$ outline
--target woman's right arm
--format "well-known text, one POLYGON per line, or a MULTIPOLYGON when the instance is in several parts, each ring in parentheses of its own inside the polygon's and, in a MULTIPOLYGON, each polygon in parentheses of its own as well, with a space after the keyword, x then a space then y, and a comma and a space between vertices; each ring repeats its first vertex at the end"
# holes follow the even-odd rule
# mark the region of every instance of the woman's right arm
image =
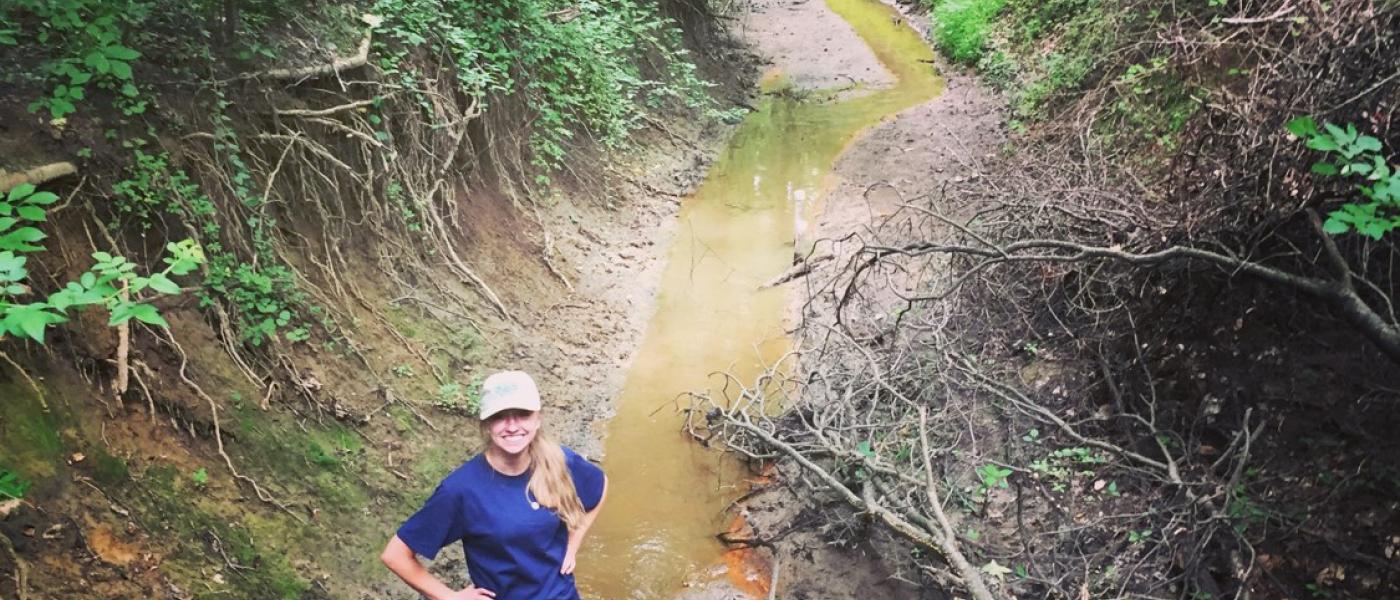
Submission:
POLYGON ((488 590, 473 587, 455 591, 444 584, 429 572, 419 561, 415 552, 396 535, 387 544, 380 557, 382 562, 394 573, 412 588, 431 600, 488 600, 496 595, 488 590))

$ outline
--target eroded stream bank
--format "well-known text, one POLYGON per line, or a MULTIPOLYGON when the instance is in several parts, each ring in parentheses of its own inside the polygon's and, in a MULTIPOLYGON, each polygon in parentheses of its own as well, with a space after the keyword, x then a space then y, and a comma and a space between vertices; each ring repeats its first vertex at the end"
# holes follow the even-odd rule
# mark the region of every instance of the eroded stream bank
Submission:
MULTIPOLYGON (((936 97, 943 83, 932 69, 933 52, 892 8, 875 0, 830 0, 826 7, 846 23, 824 21, 838 39, 826 46, 826 56, 806 58, 845 64, 842 54, 854 55, 853 65, 871 53, 878 62, 842 89, 776 67, 764 75, 766 98, 742 123, 701 187, 683 203, 653 316, 619 398, 617 416, 608 424, 605 465, 611 477, 608 508, 594 530, 592 557, 579 576, 585 595, 600 598, 663 598, 724 569, 713 568, 724 549, 713 536, 725 528, 725 509, 744 489, 744 471, 731 460, 702 449, 686 437, 673 406, 684 393, 714 389, 724 383, 719 371, 748 381, 789 350, 783 319, 790 297, 784 288, 761 289, 764 283, 790 267, 826 191, 834 182, 829 173, 843 150, 867 128, 899 112, 936 97)), ((753 593, 764 593, 767 576, 729 568, 730 582, 753 593)))

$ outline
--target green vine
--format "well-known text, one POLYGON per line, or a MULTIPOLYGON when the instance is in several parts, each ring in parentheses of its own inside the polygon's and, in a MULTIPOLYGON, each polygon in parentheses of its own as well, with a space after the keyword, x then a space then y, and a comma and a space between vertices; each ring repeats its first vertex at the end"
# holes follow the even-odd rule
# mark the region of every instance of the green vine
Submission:
POLYGON ((463 92, 484 102, 488 95, 520 94, 534 116, 530 145, 533 165, 541 170, 541 183, 548 183, 547 172, 563 166, 566 146, 580 128, 608 147, 618 146, 642 122, 645 108, 673 99, 693 109, 705 105, 704 84, 681 46, 677 25, 659 15, 653 6, 632 0, 568 2, 557 0, 378 0, 373 11, 385 17, 376 28, 377 39, 392 39, 399 48, 381 51, 380 66, 409 85, 418 78, 401 65, 408 49, 424 47, 450 56, 456 66, 457 84, 463 92), (651 74, 642 68, 654 59, 663 66, 651 74))

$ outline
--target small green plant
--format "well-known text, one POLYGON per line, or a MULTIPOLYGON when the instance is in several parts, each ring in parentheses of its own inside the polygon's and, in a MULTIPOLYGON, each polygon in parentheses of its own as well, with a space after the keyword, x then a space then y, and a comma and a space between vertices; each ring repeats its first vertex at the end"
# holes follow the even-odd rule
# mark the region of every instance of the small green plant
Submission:
POLYGON ((942 0, 933 4, 931 13, 933 22, 932 36, 935 42, 952 60, 966 64, 976 64, 983 54, 993 21, 1004 5, 1005 0, 942 0))
POLYGON ((22 499, 30 484, 19 477, 18 474, 0 465, 0 499, 22 499))
POLYGON ((1380 140, 1372 136, 1361 134, 1352 123, 1340 126, 1326 122, 1320 129, 1312 117, 1304 116, 1293 119, 1286 124, 1286 129, 1303 140, 1308 148, 1326 153, 1330 159, 1314 163, 1310 170, 1315 174, 1326 177, 1361 177, 1363 181, 1354 187, 1366 201, 1346 203, 1339 209, 1329 213, 1323 227, 1326 232, 1337 235, 1353 232, 1378 240, 1400 225, 1400 169, 1386 160, 1380 140))
POLYGON ((476 377, 465 386, 456 382, 448 382, 440 385, 435 400, 436 405, 445 409, 461 411, 470 414, 476 413, 480 407, 482 377, 476 377))
POLYGON ((391 373, 396 377, 401 378, 412 378, 415 374, 414 370, 410 364, 401 364, 395 366, 391 369, 391 373))
POLYGON ((1226 514, 1234 523, 1234 529, 1241 533, 1245 532, 1250 526, 1260 524, 1267 520, 1269 513, 1249 496, 1245 483, 1241 482, 1236 484, 1229 490, 1226 508, 1226 514))
POLYGON ((1084 447, 1071 447, 1055 450, 1044 458, 1033 461, 1029 468, 1039 478, 1049 481, 1053 491, 1064 491, 1071 480, 1075 477, 1092 477, 1095 473, 1093 467, 1107 463, 1108 457, 1084 447))
POLYGON ((856 451, 862 456, 872 459, 876 457, 876 453, 870 440, 862 440, 856 444, 856 451))
POLYGON ((191 479, 196 486, 201 489, 207 486, 209 479, 209 475, 206 468, 201 467, 191 473, 191 479))
POLYGON ((1128 533, 1128 539, 1131 544, 1138 544, 1150 538, 1153 530, 1149 528, 1150 529, 1134 530, 1130 530, 1128 533))
POLYGON ((1029 443, 1039 443, 1040 439, 1040 431, 1036 428, 1031 428, 1026 434, 1021 437, 1022 441, 1029 443))
POLYGON ((307 446, 308 458, 313 464, 324 467, 331 467, 341 464, 341 459, 334 454, 328 452, 318 443, 314 441, 310 441, 307 446))
POLYGON ((995 488, 1008 488, 1008 477, 1014 472, 1010 469, 993 464, 987 464, 979 467, 975 470, 979 480, 979 485, 975 495, 985 498, 988 491, 995 488))

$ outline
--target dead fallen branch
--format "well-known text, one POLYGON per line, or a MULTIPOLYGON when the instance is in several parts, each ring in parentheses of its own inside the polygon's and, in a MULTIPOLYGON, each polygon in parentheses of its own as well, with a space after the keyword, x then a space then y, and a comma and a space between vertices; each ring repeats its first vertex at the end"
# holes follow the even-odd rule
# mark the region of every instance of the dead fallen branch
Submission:
POLYGON ((817 266, 834 258, 832 254, 824 253, 808 259, 801 260, 783 273, 761 285, 758 289, 766 289, 779 286, 805 276, 812 272, 817 266))
MULTIPOLYGON (((828 471, 790 445, 778 439, 763 429, 742 420, 732 420, 733 425, 755 436, 770 446, 777 449, 826 484, 827 489, 836 493, 853 507, 872 514, 893 530, 916 544, 938 553, 951 563, 960 581, 974 598, 981 600, 991 600, 995 598, 988 589, 979 572, 970 565, 957 547, 955 538, 949 538, 944 531, 928 531, 910 522, 876 500, 872 486, 866 484, 859 495, 849 488, 828 471)), ((934 509, 941 514, 941 506, 935 505, 934 509)))
MULTIPOLYGON (((1243 274, 1269 282, 1325 302, 1395 362, 1400 363, 1400 326, 1384 317, 1363 298, 1356 285, 1358 278, 1341 255, 1330 236, 1322 232, 1316 215, 1309 215, 1322 240, 1326 259, 1335 276, 1329 278, 1308 276, 1230 254, 1189 246, 1175 246, 1147 252, 1132 252, 1117 246, 1098 246, 1057 239, 1022 239, 998 245, 981 239, 977 245, 922 241, 900 246, 869 246, 862 250, 853 269, 852 283, 865 271, 887 259, 895 257, 915 257, 933 254, 959 255, 972 258, 975 263, 962 271, 950 287, 909 299, 914 303, 942 298, 973 277, 999 265, 1022 263, 1082 263, 1097 260, 1116 261, 1136 266, 1154 268, 1174 263, 1197 262, 1216 267, 1232 274, 1243 274)), ((847 285, 837 309, 838 322, 842 322, 842 309, 852 298, 858 287, 847 285)))
POLYGON ((268 78, 282 80, 306 80, 340 74, 342 72, 362 67, 367 64, 372 35, 367 32, 359 44, 355 54, 347 57, 336 58, 328 64, 314 65, 291 68, 272 69, 249 75, 250 78, 268 78))

